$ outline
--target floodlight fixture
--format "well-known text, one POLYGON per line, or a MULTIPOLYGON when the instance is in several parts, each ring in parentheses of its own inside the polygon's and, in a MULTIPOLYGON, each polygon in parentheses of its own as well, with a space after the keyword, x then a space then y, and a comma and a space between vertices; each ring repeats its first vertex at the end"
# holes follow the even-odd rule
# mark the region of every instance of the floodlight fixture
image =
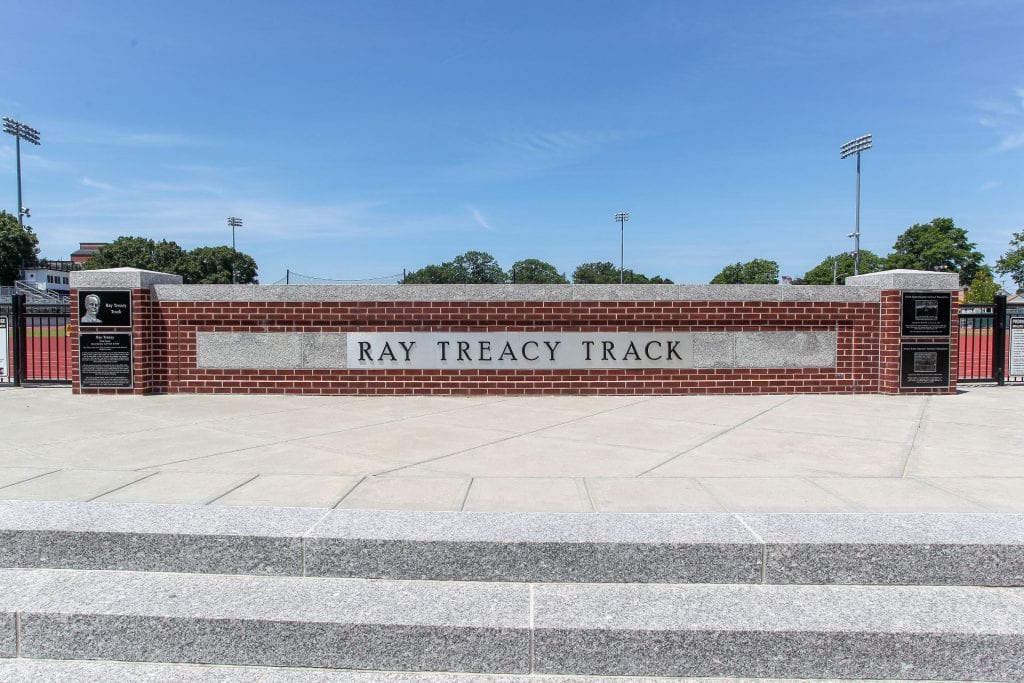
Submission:
POLYGON ((872 134, 869 133, 843 144, 840 149, 841 159, 843 159, 871 148, 872 144, 872 134))
POLYGON ((860 253, 860 197, 861 175, 861 153, 872 147, 872 134, 869 133, 847 142, 840 147, 840 153, 841 159, 845 159, 856 154, 856 199, 855 222, 855 231, 849 235, 855 240, 854 251, 854 275, 859 275, 860 253))
POLYGON ((20 226, 24 228, 24 217, 29 214, 29 209, 23 205, 22 194, 20 143, 22 139, 35 145, 40 145, 40 135, 37 130, 23 123, 4 116, 3 127, 5 132, 15 137, 16 143, 17 184, 18 196, 18 217, 20 226))
POLYGON ((629 212, 621 212, 614 215, 614 220, 620 223, 620 285, 623 284, 624 264, 624 222, 629 220, 629 212))
POLYGON ((235 229, 242 227, 243 223, 242 219, 234 216, 232 216, 227 219, 228 224, 232 230, 232 283, 235 284, 237 280, 237 277, 235 265, 235 229))

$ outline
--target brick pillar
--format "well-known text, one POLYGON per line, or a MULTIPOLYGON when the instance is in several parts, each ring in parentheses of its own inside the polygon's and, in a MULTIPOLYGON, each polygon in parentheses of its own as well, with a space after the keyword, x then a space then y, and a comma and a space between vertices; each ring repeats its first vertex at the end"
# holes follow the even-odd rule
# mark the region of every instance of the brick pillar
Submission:
POLYGON ((181 276, 129 268, 71 272, 72 372, 72 391, 76 394, 127 394, 144 395, 155 392, 154 309, 152 302, 152 286, 159 284, 182 284, 181 276), (103 322, 89 322, 87 307, 98 304, 87 299, 91 295, 97 296, 99 309, 94 317, 103 322), (130 376, 127 353, 130 349, 130 376), (84 360, 83 353, 90 354, 84 360))
POLYGON ((959 327, 958 320, 958 274, 905 270, 893 270, 849 277, 845 280, 847 285, 879 287, 880 291, 879 326, 879 392, 889 394, 938 394, 955 393, 957 384, 959 327), (914 320, 914 299, 920 299, 924 308, 920 315, 921 320, 914 320), (930 379, 948 371, 948 382, 930 384, 930 379), (933 323, 930 306, 933 301, 938 302, 938 309, 933 323), (937 332, 929 327, 944 327, 948 320, 948 332, 937 332), (933 369, 928 365, 932 359, 938 363, 933 369), (944 301, 948 296, 948 319, 944 301), (911 300, 905 310, 907 298, 911 300))

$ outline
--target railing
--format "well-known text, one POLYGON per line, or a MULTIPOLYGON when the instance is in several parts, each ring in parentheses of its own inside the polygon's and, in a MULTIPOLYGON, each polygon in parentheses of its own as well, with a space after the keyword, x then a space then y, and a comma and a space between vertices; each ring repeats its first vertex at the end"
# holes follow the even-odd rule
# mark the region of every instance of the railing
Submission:
POLYGON ((1010 361, 1011 345, 1011 318, 1024 317, 1024 306, 1007 306, 1004 298, 991 305, 963 305, 959 314, 959 356, 958 381, 964 383, 975 382, 1024 383, 1024 375, 1013 375, 1010 361))
POLYGON ((1 381, 16 384, 71 384, 71 358, 70 307, 68 303, 49 299, 29 301, 22 295, 15 295, 10 304, 0 305, 0 316, 7 320, 8 352, 8 376, 1 381))

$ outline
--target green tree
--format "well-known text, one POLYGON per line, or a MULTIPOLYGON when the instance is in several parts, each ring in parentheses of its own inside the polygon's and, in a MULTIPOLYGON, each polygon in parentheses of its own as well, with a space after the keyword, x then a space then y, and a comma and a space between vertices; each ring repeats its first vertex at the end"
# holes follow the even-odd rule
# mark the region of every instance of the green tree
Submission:
POLYGON ((507 281, 507 276, 493 256, 485 252, 475 251, 469 251, 454 258, 453 263, 463 282, 471 284, 492 284, 503 283, 507 281))
POLYGON ((887 269, 943 270, 959 273, 961 285, 972 282, 979 269, 983 264, 984 257, 976 248, 976 244, 968 240, 966 230, 955 226, 952 218, 935 218, 930 223, 913 225, 898 237, 893 247, 894 251, 887 257, 887 269))
MULTIPOLYGON (((847 251, 827 258, 806 273, 803 278, 804 284, 817 285, 833 285, 833 264, 836 264, 837 275, 836 284, 843 284, 846 277, 854 274, 854 256, 847 251)), ((861 257, 859 270, 861 274, 881 271, 885 269, 886 259, 868 250, 862 249, 860 253, 861 257)))
POLYGON ((21 227, 16 217, 4 211, 0 211, 0 285, 9 286, 18 279, 20 269, 25 266, 32 266, 36 264, 38 255, 38 238, 31 229, 21 227))
POLYGON ((737 263, 727 266, 711 280, 711 284, 778 284, 779 278, 779 265, 775 261, 763 259, 754 259, 744 263, 737 263))
POLYGON ((1009 249, 997 261, 995 267, 996 272, 1003 276, 1009 275, 1016 284, 1018 289, 1018 293, 1024 292, 1024 231, 1018 233, 1014 233, 1009 244, 1009 249))
POLYGON ((85 269, 100 269, 120 267, 130 267, 166 273, 181 274, 179 270, 186 253, 176 242, 163 240, 156 242, 149 238, 129 236, 121 236, 103 248, 85 264, 85 269))
POLYGON ((407 274, 403 282, 407 284, 478 284, 503 283, 507 281, 507 276, 492 255, 485 252, 470 251, 455 257, 452 261, 429 265, 407 274))
POLYGON ((418 270, 407 273, 403 280, 403 284, 447 284, 457 282, 457 277, 454 268, 450 262, 438 265, 434 264, 428 265, 418 270))
POLYGON ((229 284, 233 282, 232 275, 233 269, 237 283, 257 283, 257 264, 252 257, 226 246, 199 247, 188 252, 179 260, 176 272, 182 276, 186 284, 229 284))
POLYGON ((990 304, 994 302, 996 294, 999 290, 999 285, 994 282, 991 270, 987 266, 982 266, 977 272, 973 279, 965 297, 965 303, 978 304, 990 304))
POLYGON ((566 277, 558 271, 554 265, 537 259, 524 259, 513 264, 509 272, 511 281, 518 284, 568 284, 566 277))
MULTIPOLYGON (((619 268, 610 262, 590 262, 579 265, 573 272, 573 282, 579 284, 617 284, 621 281, 619 268)), ((622 283, 627 284, 672 284, 672 280, 659 276, 650 277, 625 268, 622 272, 622 283)))

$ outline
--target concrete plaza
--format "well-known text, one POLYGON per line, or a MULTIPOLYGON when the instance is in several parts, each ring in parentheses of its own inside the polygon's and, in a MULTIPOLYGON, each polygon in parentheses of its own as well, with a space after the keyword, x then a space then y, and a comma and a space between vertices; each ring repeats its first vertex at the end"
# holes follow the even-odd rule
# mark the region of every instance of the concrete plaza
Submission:
POLYGON ((439 510, 581 512, 1024 512, 1024 387, 978 386, 951 396, 809 395, 785 396, 589 397, 353 397, 186 395, 139 397, 73 396, 67 388, 0 388, 0 499, 439 510))

